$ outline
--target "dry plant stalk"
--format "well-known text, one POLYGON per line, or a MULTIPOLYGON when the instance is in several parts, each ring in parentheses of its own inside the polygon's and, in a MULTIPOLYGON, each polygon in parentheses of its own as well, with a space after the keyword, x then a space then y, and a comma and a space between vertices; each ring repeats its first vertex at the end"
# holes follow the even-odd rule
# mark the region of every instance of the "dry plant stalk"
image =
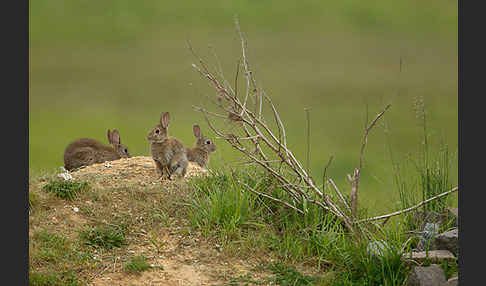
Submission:
POLYGON ((350 198, 351 202, 351 210, 353 219, 356 219, 358 210, 358 188, 361 170, 363 166, 363 162, 364 152, 367 141, 368 135, 371 130, 376 124, 379 119, 383 116, 386 111, 390 108, 391 104, 388 104, 384 109, 384 110, 377 114, 374 120, 369 125, 365 127, 365 130, 361 145, 360 156, 359 167, 354 170, 352 176, 348 173, 347 177, 351 185, 351 194, 350 198))
MULTIPOLYGON (((262 88, 258 88, 247 58, 246 43, 236 18, 235 21, 236 27, 241 43, 242 58, 238 61, 234 87, 225 79, 220 69, 219 73, 212 72, 203 60, 194 51, 192 47, 188 42, 189 49, 200 64, 192 64, 192 67, 216 89, 216 100, 209 98, 219 111, 215 112, 199 106, 193 106, 193 109, 202 113, 210 128, 213 132, 226 141, 235 149, 244 154, 250 161, 245 163, 256 164, 264 168, 278 182, 278 186, 288 193, 293 198, 289 201, 283 201, 264 193, 259 192, 235 178, 239 182, 250 191, 278 202, 302 214, 306 213, 305 204, 310 203, 318 206, 336 216, 345 226, 352 233, 359 237, 362 232, 360 222, 367 222, 384 218, 402 213, 402 211, 382 216, 360 220, 357 219, 358 209, 358 186, 368 134, 392 104, 386 106, 365 129, 361 147, 359 167, 355 169, 352 176, 348 174, 348 179, 351 184, 351 207, 331 179, 327 180, 337 194, 340 204, 331 200, 329 196, 324 193, 324 184, 321 191, 316 185, 306 169, 296 158, 292 151, 287 146, 287 139, 284 125, 271 99, 262 88), (237 85, 239 73, 241 66, 246 84, 244 94, 238 94, 237 85), (273 130, 263 116, 263 109, 264 105, 270 108, 275 126, 273 130), (224 127, 218 128, 210 118, 226 120, 224 127), (344 212, 340 205, 345 207, 344 212)), ((332 156, 324 170, 323 178, 332 160, 332 156)), ((423 201, 421 206, 429 201, 423 201)))
MULTIPOLYGON (((318 187, 310 176, 308 171, 287 146, 287 139, 284 125, 271 99, 262 89, 257 87, 256 81, 247 59, 246 43, 236 18, 236 26, 241 42, 242 58, 237 70, 234 88, 224 79, 222 72, 218 75, 210 70, 204 61, 196 54, 189 43, 189 49, 198 60, 199 64, 192 64, 194 69, 210 82, 217 92, 216 100, 210 100, 219 109, 218 113, 199 106, 192 106, 196 110, 202 112, 210 128, 221 138, 228 142, 234 148, 249 158, 251 163, 261 166, 272 176, 277 180, 279 186, 291 196, 292 200, 288 202, 283 202, 265 193, 265 197, 278 201, 300 213, 307 211, 300 207, 308 203, 314 204, 332 213, 343 222, 346 227, 354 233, 354 227, 350 217, 318 187), (240 67, 246 84, 244 93, 238 94, 237 88, 238 76, 240 67), (271 111, 275 127, 271 128, 270 124, 264 118, 263 110, 266 105, 271 111), (225 128, 217 128, 212 119, 220 119, 224 118, 231 124, 225 124, 225 128)), ((256 191, 246 186, 250 192, 256 191)))

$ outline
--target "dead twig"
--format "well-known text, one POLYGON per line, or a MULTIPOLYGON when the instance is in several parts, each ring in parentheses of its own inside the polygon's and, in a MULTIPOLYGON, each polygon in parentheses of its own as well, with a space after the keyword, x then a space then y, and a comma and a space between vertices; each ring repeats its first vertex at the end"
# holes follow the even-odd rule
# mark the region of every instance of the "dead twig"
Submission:
POLYGON ((356 220, 358 208, 358 191, 360 175, 361 170, 363 166, 363 162, 364 152, 366 146, 369 133, 376 124, 377 122, 391 106, 389 103, 384 109, 384 110, 377 114, 375 118, 365 129, 362 141, 360 153, 359 167, 354 170, 352 176, 348 174, 347 177, 351 185, 351 203, 352 217, 356 220))
MULTIPOLYGON (((241 44, 241 66, 246 82, 246 90, 240 99, 237 95, 237 85, 240 65, 238 61, 234 90, 227 87, 218 79, 224 76, 215 77, 206 67, 203 60, 193 51, 191 52, 197 59, 200 65, 192 64, 195 70, 204 78, 208 80, 217 91, 218 96, 223 98, 230 104, 226 107, 222 104, 215 104, 221 112, 213 112, 201 107, 192 106, 194 109, 202 113, 212 131, 227 142, 235 149, 244 154, 250 162, 262 167, 266 171, 275 178, 280 188, 290 195, 288 201, 277 199, 266 193, 257 191, 245 185, 249 191, 276 201, 289 207, 302 214, 304 212, 291 204, 301 204, 306 202, 317 205, 327 212, 331 212, 345 224, 347 228, 354 232, 352 221, 345 212, 316 186, 310 175, 310 126, 309 109, 306 109, 308 126, 307 135, 308 139, 307 162, 305 168, 288 147, 285 127, 272 101, 262 88, 258 88, 247 58, 246 47, 247 43, 239 26, 238 20, 234 19, 241 44), (269 105, 275 121, 278 134, 266 123, 263 115, 264 103, 269 105), (220 130, 212 121, 223 117, 237 123, 232 126, 238 130, 223 130, 230 127, 226 123, 220 130), (319 199, 314 199, 315 193, 319 199)), ((331 158, 326 169, 331 164, 331 158)))
POLYGON ((387 219, 393 216, 399 215, 413 210, 418 208, 430 202, 438 199, 458 190, 459 189, 457 186, 452 189, 448 191, 442 193, 433 197, 423 201, 416 205, 408 208, 388 214, 364 219, 355 222, 358 222, 356 223, 364 222, 377 221, 375 220, 387 219))
POLYGON ((344 197, 337 187, 332 179, 330 179, 328 180, 330 184, 338 196, 339 198, 342 202, 348 211, 351 212, 351 209, 344 197))

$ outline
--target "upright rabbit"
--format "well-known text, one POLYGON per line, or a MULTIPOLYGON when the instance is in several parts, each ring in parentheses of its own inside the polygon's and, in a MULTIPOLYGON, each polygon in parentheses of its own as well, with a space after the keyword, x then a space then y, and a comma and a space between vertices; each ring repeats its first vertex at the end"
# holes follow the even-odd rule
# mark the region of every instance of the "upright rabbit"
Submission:
POLYGON ((210 157, 210 153, 216 151, 216 147, 214 143, 209 138, 205 138, 198 124, 193 125, 193 131, 194 135, 197 139, 194 147, 185 147, 187 157, 189 161, 197 163, 200 167, 206 167, 209 162, 210 157))
POLYGON ((176 138, 168 136, 168 126, 170 122, 170 115, 168 111, 161 114, 160 123, 151 130, 147 135, 147 139, 150 143, 150 153, 155 163, 157 174, 161 176, 167 175, 170 180, 173 173, 178 174, 184 177, 187 170, 188 162, 183 143, 176 138))
POLYGON ((69 144, 64 151, 64 168, 71 171, 82 166, 88 166, 97 163, 102 163, 106 161, 111 161, 123 158, 127 158, 131 157, 127 147, 121 144, 119 131, 115 129, 111 132, 108 128, 107 132, 108 140, 111 146, 105 145, 98 141, 90 138, 80 138, 69 144))

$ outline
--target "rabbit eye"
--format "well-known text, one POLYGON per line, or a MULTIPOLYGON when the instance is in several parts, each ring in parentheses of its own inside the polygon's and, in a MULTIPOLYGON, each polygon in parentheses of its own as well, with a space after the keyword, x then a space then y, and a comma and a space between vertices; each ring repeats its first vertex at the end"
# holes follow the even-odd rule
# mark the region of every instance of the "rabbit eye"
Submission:
POLYGON ((157 134, 161 133, 160 132, 158 129, 154 132, 157 134))
POLYGON ((128 153, 128 150, 126 148, 124 149, 125 153, 128 153))
POLYGON ((209 145, 210 143, 211 145, 211 141, 210 140, 206 140, 206 142, 205 143, 209 145))

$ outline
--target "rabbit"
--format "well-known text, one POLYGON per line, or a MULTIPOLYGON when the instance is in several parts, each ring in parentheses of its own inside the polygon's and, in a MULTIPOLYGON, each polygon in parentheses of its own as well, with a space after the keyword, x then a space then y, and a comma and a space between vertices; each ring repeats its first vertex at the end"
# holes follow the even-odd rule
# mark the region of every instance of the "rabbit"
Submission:
POLYGON ((160 123, 153 128, 147 135, 147 139, 150 143, 150 153, 155 163, 158 176, 163 177, 167 175, 170 180, 173 174, 178 174, 184 177, 187 170, 188 162, 183 143, 176 138, 168 136, 168 126, 170 122, 170 115, 168 111, 161 114, 160 123))
POLYGON ((197 139, 194 147, 185 147, 187 157, 190 162, 195 162, 201 167, 206 167, 209 162, 210 157, 210 153, 216 151, 216 147, 214 143, 208 138, 204 137, 200 128, 196 123, 193 127, 193 131, 194 135, 197 139))
POLYGON ((107 133, 108 140, 111 146, 106 145, 96 140, 89 138, 81 138, 74 141, 67 146, 64 152, 64 168, 69 171, 84 166, 88 166, 97 163, 102 163, 106 161, 111 161, 123 158, 130 158, 131 156, 126 146, 121 144, 119 131, 115 129, 111 132, 108 128, 107 133))

